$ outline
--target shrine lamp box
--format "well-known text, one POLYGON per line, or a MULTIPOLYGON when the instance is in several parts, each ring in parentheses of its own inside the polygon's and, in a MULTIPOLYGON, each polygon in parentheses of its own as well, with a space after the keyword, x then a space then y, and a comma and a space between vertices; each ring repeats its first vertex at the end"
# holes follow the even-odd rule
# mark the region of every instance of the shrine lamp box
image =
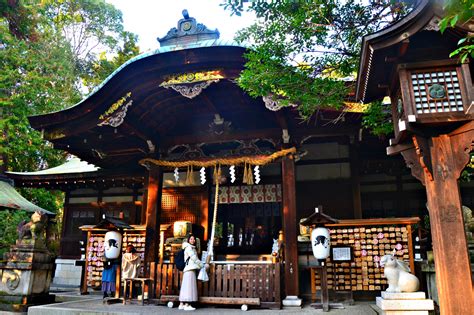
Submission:
POLYGON ((399 84, 399 89, 391 96, 392 114, 396 137, 407 129, 408 124, 441 125, 461 121, 472 120, 474 116, 472 81, 468 64, 458 64, 452 60, 444 60, 446 61, 427 62, 407 64, 399 64, 397 69, 399 84))

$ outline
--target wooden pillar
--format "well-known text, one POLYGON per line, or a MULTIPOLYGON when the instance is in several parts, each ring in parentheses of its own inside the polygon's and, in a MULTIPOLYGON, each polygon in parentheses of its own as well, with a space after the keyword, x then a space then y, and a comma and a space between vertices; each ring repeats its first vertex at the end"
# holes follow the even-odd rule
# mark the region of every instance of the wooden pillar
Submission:
POLYGON ((407 164, 412 169, 412 174, 426 186, 434 255, 435 260, 436 280, 441 314, 471 314, 474 308, 473 285, 461 206, 461 201, 458 180, 461 172, 469 160, 469 153, 474 145, 474 120, 452 133, 426 139, 413 135, 413 147, 400 150, 407 164))
POLYGON ((409 200, 405 195, 404 197, 405 194, 403 190, 403 180, 401 172, 400 173, 398 169, 396 175, 396 190, 398 197, 395 201, 395 208, 398 213, 401 213, 407 209, 409 205, 409 200))
POLYGON ((147 199, 147 189, 146 189, 148 181, 148 176, 145 184, 145 188, 143 192, 142 199, 142 203, 140 217, 140 224, 144 225, 145 223, 146 225, 146 217, 147 199))
POLYGON ((296 197, 295 164, 292 156, 288 156, 282 159, 282 189, 283 213, 284 245, 284 256, 285 258, 284 273, 285 292, 286 296, 293 296, 297 297, 299 294, 299 281, 297 243, 296 197))
MULTIPOLYGON (((134 205, 133 208, 133 220, 130 221, 130 224, 140 224, 141 218, 141 214, 140 210, 141 206, 140 207, 137 205, 138 197, 138 189, 134 187, 133 190, 133 197, 132 201, 134 205)), ((132 212, 130 216, 132 217, 132 212)))
POLYGON ((159 247, 160 229, 161 203, 162 192, 163 176, 162 170, 157 166, 150 165, 147 187, 146 218, 146 233, 145 256, 145 261, 148 263, 157 261, 159 247))
MULTIPOLYGON (((60 238, 59 251, 59 258, 64 255, 65 257, 65 246, 67 246, 65 243, 66 236, 66 232, 69 226, 69 224, 72 224, 71 219, 67 219, 70 217, 69 210, 70 191, 66 189, 65 194, 65 196, 63 208, 61 232, 60 238)), ((82 235, 81 233, 81 238, 83 239, 82 235)))
POLYGON ((350 160, 351 182, 353 202, 353 206, 354 218, 358 219, 362 219, 363 215, 362 214, 361 195, 360 186, 360 177, 359 170, 360 172, 359 161, 359 157, 358 146, 354 145, 350 145, 350 160))
POLYGON ((462 214, 460 192, 458 182, 459 175, 453 168, 456 164, 449 136, 433 137, 433 145, 431 149, 431 155, 433 166, 433 180, 427 180, 426 185, 431 231, 432 236, 438 294, 440 301, 440 314, 472 314, 474 306, 470 264, 462 214))

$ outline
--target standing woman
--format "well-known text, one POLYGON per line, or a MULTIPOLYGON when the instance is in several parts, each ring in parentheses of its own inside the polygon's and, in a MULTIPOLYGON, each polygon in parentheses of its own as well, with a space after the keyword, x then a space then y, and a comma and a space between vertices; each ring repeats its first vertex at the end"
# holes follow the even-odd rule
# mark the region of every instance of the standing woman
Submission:
POLYGON ((196 309, 189 304, 191 302, 197 302, 198 300, 197 276, 196 272, 201 269, 205 265, 199 259, 197 255, 196 246, 196 239, 194 235, 190 234, 187 239, 183 242, 182 247, 184 250, 184 255, 185 267, 183 271, 183 278, 181 286, 179 298, 180 302, 179 309, 182 309, 186 311, 191 311, 196 309))

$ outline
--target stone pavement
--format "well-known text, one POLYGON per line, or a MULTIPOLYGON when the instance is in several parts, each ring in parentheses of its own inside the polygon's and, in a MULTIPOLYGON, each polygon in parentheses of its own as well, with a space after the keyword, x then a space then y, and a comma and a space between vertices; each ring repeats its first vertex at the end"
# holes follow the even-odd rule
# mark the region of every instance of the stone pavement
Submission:
POLYGON ((165 306, 129 304, 125 305, 120 304, 104 305, 101 297, 96 295, 84 296, 78 296, 76 292, 75 294, 63 295, 58 296, 58 300, 67 301, 59 303, 41 306, 31 307, 28 312, 29 315, 60 315, 64 314, 91 315, 96 314, 100 315, 117 314, 172 314, 176 315, 183 314, 259 314, 265 315, 266 314, 288 314, 313 313, 335 315, 366 315, 375 315, 377 314, 373 309, 374 302, 357 303, 340 310, 338 309, 332 310, 328 313, 324 313, 320 310, 316 310, 307 305, 301 309, 291 310, 284 309, 280 310, 250 309, 246 312, 242 312, 239 307, 229 308, 231 307, 217 307, 205 305, 193 312, 188 312, 180 310, 176 307, 171 309, 165 306))

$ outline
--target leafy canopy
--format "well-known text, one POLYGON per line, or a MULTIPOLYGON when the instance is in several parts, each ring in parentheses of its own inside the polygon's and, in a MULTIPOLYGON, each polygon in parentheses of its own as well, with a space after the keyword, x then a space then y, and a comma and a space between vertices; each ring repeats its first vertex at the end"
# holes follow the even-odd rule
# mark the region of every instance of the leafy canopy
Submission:
MULTIPOLYGON (((104 79, 121 64, 138 53, 137 37, 133 34, 124 31, 121 12, 103 0, 62 0, 54 1, 0 0, 0 170, 31 171, 59 165, 65 161, 67 153, 54 149, 52 144, 42 139, 41 133, 30 127, 27 117, 64 109, 80 100, 85 86, 92 88, 104 79)), ((41 207, 58 213, 57 220, 62 218, 61 212, 64 195, 60 192, 53 192, 42 189, 21 189, 20 193, 26 198, 41 207)), ((6 234, 1 237, 6 243, 15 238, 16 224, 23 219, 23 215, 1 210, 3 221, 14 230, 1 228, 6 234)))
POLYGON ((474 24, 473 20, 474 12, 474 1, 470 0, 447 0, 444 9, 446 14, 439 24, 441 32, 443 32, 448 28, 459 25, 470 30, 468 34, 458 42, 458 48, 450 54, 450 57, 458 56, 461 62, 465 62, 468 57, 474 58, 474 24))
POLYGON ((354 84, 354 80, 357 70, 362 36, 376 31, 399 19, 406 13, 408 6, 404 2, 392 1, 382 1, 332 0, 296 1, 280 0, 270 1, 256 0, 244 5, 243 1, 227 1, 222 5, 233 14, 239 15, 245 11, 253 11, 258 19, 256 23, 238 32, 237 41, 249 42, 251 50, 246 54, 247 62, 238 84, 252 96, 270 96, 280 101, 282 105, 297 104, 299 112, 304 119, 308 119, 321 108, 340 108, 354 84))

